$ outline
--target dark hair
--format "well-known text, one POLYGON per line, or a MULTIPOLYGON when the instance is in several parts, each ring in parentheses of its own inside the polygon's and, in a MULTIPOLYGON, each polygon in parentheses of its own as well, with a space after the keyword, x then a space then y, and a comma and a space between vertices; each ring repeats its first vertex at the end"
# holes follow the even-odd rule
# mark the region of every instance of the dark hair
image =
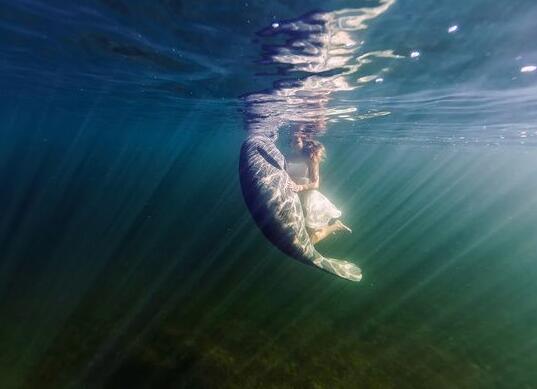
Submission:
POLYGON ((324 145, 320 142, 316 140, 310 139, 304 139, 303 142, 303 152, 308 158, 313 159, 317 154, 320 158, 320 160, 322 160, 327 157, 326 156, 326 151, 324 145))

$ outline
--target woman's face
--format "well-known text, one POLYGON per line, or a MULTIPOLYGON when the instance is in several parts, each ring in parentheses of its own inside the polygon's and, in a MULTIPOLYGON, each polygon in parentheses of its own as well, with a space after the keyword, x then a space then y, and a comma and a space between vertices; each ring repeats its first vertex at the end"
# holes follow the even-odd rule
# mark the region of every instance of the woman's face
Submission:
POLYGON ((302 137, 298 135, 294 135, 292 138, 291 143, 292 148, 298 151, 301 151, 303 148, 303 141, 302 137))

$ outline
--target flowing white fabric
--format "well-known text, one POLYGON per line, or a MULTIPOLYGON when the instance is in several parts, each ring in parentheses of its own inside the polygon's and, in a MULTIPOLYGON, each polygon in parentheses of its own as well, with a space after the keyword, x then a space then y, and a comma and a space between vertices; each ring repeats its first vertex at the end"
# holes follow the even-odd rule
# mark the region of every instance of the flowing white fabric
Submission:
MULTIPOLYGON (((306 226, 312 229, 318 229, 327 226, 331 220, 340 218, 342 214, 340 210, 325 196, 317 190, 308 190, 299 193, 304 213, 306 226)), ((309 183, 308 170, 307 164, 304 162, 290 162, 287 166, 288 173, 297 184, 304 184, 309 183)))

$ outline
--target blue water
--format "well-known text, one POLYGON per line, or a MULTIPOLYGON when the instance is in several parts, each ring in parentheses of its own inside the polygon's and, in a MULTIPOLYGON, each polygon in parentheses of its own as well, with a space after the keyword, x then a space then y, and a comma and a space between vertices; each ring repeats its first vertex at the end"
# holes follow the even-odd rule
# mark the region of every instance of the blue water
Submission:
POLYGON ((537 388, 536 230, 537 220, 537 43, 537 3, 528 0, 402 1, 192 2, 184 1, 132 2, 112 0, 72 2, 0 1, 0 388, 357 387, 380 388, 537 388), (277 130, 284 151, 293 125, 319 123, 321 119, 326 128, 315 133, 327 148, 327 160, 321 167, 322 189, 341 209, 354 234, 333 236, 319 245, 319 251, 355 262, 363 269, 364 279, 356 285, 289 259, 266 240, 255 225, 242 199, 238 174, 239 149, 248 131, 277 130))

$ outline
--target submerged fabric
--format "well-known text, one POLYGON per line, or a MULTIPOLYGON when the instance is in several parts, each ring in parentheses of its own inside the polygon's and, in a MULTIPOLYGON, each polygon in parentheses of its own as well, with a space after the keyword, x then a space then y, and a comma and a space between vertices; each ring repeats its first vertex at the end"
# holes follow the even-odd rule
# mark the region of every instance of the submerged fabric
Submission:
POLYGON ((306 225, 308 228, 317 229, 328 225, 331 220, 340 218, 342 214, 330 200, 317 190, 305 191, 301 198, 302 204, 305 215, 306 225))

